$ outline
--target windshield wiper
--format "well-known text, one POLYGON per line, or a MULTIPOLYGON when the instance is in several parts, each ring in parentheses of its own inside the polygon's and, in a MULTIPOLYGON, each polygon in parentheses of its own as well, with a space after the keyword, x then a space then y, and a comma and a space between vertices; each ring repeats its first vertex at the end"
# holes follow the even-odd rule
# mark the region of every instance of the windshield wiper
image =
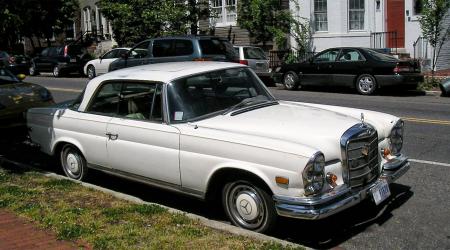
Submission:
POLYGON ((256 97, 246 98, 244 99, 240 102, 236 104, 225 110, 226 111, 221 114, 225 115, 234 111, 240 109, 244 107, 251 106, 264 103, 279 103, 273 100, 263 99, 261 99, 261 96, 254 96, 256 97))

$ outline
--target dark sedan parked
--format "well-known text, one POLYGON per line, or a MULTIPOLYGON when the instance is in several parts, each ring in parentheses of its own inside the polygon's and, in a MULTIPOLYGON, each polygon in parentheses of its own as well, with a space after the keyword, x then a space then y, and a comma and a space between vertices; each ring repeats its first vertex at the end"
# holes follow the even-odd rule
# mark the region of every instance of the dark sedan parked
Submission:
POLYGON ((30 63, 30 60, 27 56, 23 55, 11 55, 4 51, 0 51, 0 67, 4 67, 9 70, 14 74, 28 74, 29 67, 30 63))
POLYGON ((274 75, 275 81, 284 83, 285 89, 294 90, 302 86, 345 86, 355 88, 360 94, 369 95, 373 93, 379 88, 387 86, 401 85, 409 89, 415 89, 420 81, 421 83, 424 78, 420 71, 418 64, 413 61, 401 61, 392 56, 378 52, 374 50, 365 48, 332 48, 324 51, 309 59, 299 63, 289 64, 285 64, 280 67, 274 75))

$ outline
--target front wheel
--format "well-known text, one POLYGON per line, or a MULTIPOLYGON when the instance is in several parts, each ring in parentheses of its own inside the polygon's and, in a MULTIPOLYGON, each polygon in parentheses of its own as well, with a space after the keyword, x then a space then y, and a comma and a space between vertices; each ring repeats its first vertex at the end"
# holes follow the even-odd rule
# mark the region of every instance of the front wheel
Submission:
POLYGON ((52 72, 54 77, 59 77, 61 75, 59 66, 57 65, 56 64, 53 68, 53 72, 52 72))
POLYGON ((359 76, 356 82, 356 88, 359 93, 363 95, 370 95, 374 93, 376 89, 377 86, 375 78, 371 75, 365 74, 359 76))
POLYGON ((86 161, 84 157, 78 149, 74 146, 67 144, 62 149, 60 153, 60 157, 61 163, 63 170, 67 177, 77 180, 83 180, 87 173, 87 165, 86 161))
POLYGON ((283 77, 283 83, 284 87, 288 90, 294 90, 298 89, 300 85, 298 76, 295 72, 291 71, 289 71, 285 73, 283 77))
POLYGON ((222 201, 226 214, 234 225, 257 232, 265 232, 270 230, 275 225, 277 216, 275 209, 274 203, 270 195, 263 189, 247 181, 241 180, 227 183, 223 188, 222 201))

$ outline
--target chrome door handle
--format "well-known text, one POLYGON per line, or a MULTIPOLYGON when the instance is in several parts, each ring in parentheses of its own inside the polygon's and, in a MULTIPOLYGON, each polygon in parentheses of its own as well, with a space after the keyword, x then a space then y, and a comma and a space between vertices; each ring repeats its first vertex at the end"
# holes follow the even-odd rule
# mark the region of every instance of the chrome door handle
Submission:
POLYGON ((117 140, 118 138, 118 134, 113 134, 108 132, 108 133, 105 134, 108 136, 108 139, 113 140, 117 140))

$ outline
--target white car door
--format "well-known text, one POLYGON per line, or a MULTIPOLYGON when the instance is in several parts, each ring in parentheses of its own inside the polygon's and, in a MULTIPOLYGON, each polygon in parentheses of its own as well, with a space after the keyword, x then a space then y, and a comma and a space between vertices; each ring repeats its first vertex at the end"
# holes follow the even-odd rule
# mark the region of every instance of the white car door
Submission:
POLYGON ((104 74, 108 72, 109 65, 115 60, 118 58, 119 51, 120 50, 116 49, 108 52, 99 58, 95 66, 97 76, 98 75, 104 74))
POLYGON ((114 170, 122 174, 145 179, 154 182, 166 185, 181 186, 179 163, 179 130, 169 125, 163 123, 162 115, 161 86, 149 83, 124 83, 121 94, 121 99, 119 107, 118 117, 113 118, 108 125, 107 132, 109 136, 107 143, 108 156, 110 163, 114 170))

